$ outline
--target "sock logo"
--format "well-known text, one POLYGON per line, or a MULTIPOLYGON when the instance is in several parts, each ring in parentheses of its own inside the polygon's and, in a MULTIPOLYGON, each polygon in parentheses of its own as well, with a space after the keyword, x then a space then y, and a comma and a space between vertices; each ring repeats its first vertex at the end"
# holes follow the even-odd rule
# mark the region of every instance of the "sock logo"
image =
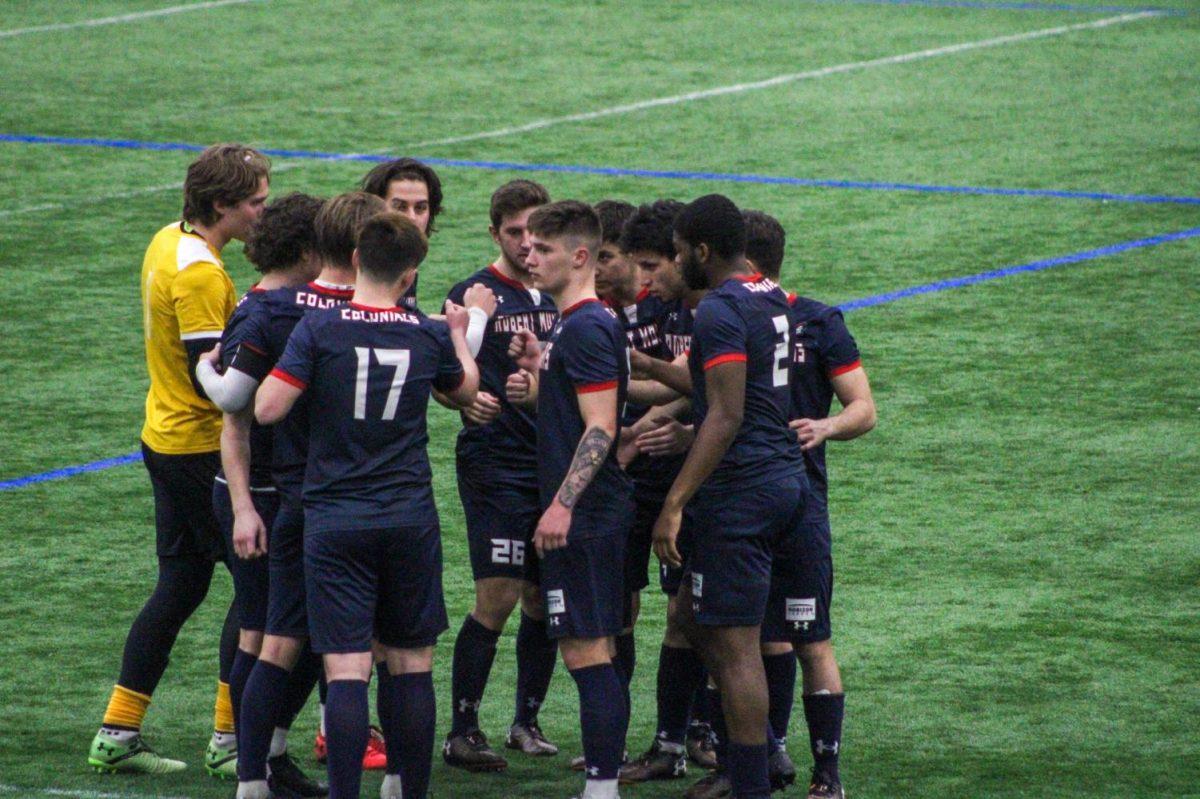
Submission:
POLYGON ((699 573, 692 573, 692 595, 697 598, 702 597, 703 587, 703 575, 699 573))
POLYGON ((814 743, 814 749, 817 755, 830 754, 837 755, 839 750, 839 741, 834 741, 827 745, 823 740, 819 739, 814 743))
POLYGON ((547 591, 546 596, 547 612, 552 615, 561 614, 565 612, 565 604, 564 591, 561 589, 547 591))
POLYGON ((481 706, 481 700, 477 700, 473 701, 466 698, 459 699, 459 713, 478 712, 481 706))
POLYGON ((791 622, 816 621, 816 598, 787 598, 785 611, 786 615, 786 621, 791 622))

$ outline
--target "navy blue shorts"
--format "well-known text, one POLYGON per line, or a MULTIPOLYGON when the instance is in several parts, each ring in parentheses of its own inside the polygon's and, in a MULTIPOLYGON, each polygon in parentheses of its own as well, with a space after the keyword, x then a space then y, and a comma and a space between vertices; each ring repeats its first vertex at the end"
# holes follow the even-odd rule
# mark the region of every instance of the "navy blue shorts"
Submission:
POLYGON ((527 487, 513 481, 503 482, 488 481, 485 475, 465 465, 461 455, 457 460, 458 488, 465 516, 473 580, 497 577, 535 581, 530 573, 530 556, 533 552, 532 541, 541 513, 536 474, 530 474, 527 487))
POLYGON ((269 590, 266 634, 303 639, 309 635, 304 564, 304 521, 303 510, 298 500, 284 493, 270 533, 268 547, 269 590))
POLYGON ((448 625, 442 585, 442 552, 439 525, 435 519, 432 523, 361 530, 332 530, 310 531, 305 535, 304 552, 308 612, 312 649, 320 654, 369 652, 374 638, 387 647, 410 649, 432 646, 448 625))
POLYGON ((626 508, 620 509, 603 526, 612 531, 601 535, 586 535, 572 539, 579 527, 588 527, 588 521, 575 516, 566 547, 548 552, 539 560, 540 578, 547 617, 547 635, 552 638, 571 638, 592 639, 618 635, 626 626, 627 592, 623 578, 627 532, 632 521, 634 511, 631 501, 626 508))
MULTIPOLYGON (((213 510, 225 541, 227 552, 226 560, 231 573, 235 594, 235 600, 240 630, 264 631, 267 617, 269 576, 268 559, 262 556, 247 560, 239 557, 234 550, 232 538, 234 519, 228 485, 219 478, 214 481, 212 493, 213 510)), ((279 507, 279 495, 273 489, 268 491, 251 491, 251 497, 255 508, 267 529, 271 529, 279 507)))
POLYGON ((785 545, 786 540, 801 528, 808 486, 802 476, 790 476, 740 491, 706 495, 702 488, 689 505, 694 520, 691 551, 686 561, 684 581, 690 580, 694 616, 697 623, 707 626, 756 626, 762 623, 766 612, 771 584, 773 553, 785 545))
POLYGON ((654 526, 661 511, 664 499, 661 495, 638 495, 635 489, 634 499, 635 503, 634 522, 629 532, 625 558, 625 582, 626 590, 631 593, 640 591, 649 585, 648 571, 650 555, 652 550, 652 535, 654 526))
POLYGON ((787 538, 773 554, 771 585, 767 611, 762 628, 762 640, 768 642, 788 641, 797 644, 822 642, 831 638, 830 610, 833 587, 833 572, 830 525, 827 506, 817 499, 808 504, 798 535, 787 538))

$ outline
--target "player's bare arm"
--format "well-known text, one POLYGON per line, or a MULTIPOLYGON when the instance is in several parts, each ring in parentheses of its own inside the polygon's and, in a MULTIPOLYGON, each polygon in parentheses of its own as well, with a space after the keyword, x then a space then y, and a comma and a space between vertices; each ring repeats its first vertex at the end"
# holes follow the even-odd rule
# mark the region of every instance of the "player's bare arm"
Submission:
POLYGON ((640 379, 653 380, 671 389, 678 395, 690 396, 692 389, 691 377, 687 364, 687 354, 682 354, 670 362, 654 358, 643 353, 631 352, 632 375, 640 379))
POLYGON ((251 559, 267 553, 267 529, 254 505, 250 489, 250 430, 254 415, 248 407, 238 412, 224 414, 220 445, 222 466, 230 495, 234 521, 232 538, 235 552, 241 559, 251 559))
POLYGON ((808 450, 818 446, 827 440, 850 440, 869 432, 876 425, 876 409, 866 372, 861 366, 848 372, 834 376, 830 380, 836 396, 843 407, 839 413, 822 419, 809 419, 803 418, 792 421, 789 426, 796 431, 803 450, 808 450))
POLYGON ((599 472, 615 439, 617 432, 617 389, 592 392, 577 395, 580 411, 585 427, 567 473, 555 497, 540 519, 534 538, 535 546, 540 553, 566 546, 574 506, 599 472))
POLYGON ((296 401, 303 392, 302 388, 285 381, 274 375, 269 375, 263 382, 255 396, 254 412, 255 418, 260 424, 268 425, 277 423, 287 416, 296 401))
POLYGON ((705 374, 706 393, 708 411, 677 477, 669 492, 653 532, 653 545, 657 556, 671 565, 680 566, 683 562, 676 545, 683 509, 704 481, 718 465, 735 438, 743 420, 746 376, 746 364, 741 361, 730 361, 711 367, 705 374))
POLYGON ((628 401, 643 405, 664 405, 681 396, 679 392, 655 380, 631 380, 628 385, 628 401))

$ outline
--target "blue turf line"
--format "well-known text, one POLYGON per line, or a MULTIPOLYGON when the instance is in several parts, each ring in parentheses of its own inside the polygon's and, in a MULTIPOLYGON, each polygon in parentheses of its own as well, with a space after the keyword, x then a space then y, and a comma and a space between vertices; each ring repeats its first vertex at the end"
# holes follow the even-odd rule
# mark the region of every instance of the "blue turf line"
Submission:
MULTIPOLYGON (((943 185, 896 182, 821 179, 733 173, 640 169, 598 166, 453 159, 422 157, 422 161, 435 166, 525 172, 544 172, 676 180, 692 180, 837 189, 1063 199, 1148 204, 1200 205, 1200 197, 1189 196, 1133 194, 1087 191, 943 185)), ((187 143, 9 134, 0 134, 0 142, 65 146, 76 146, 139 150, 196 152, 205 149, 202 145, 187 143)), ((393 155, 342 153, 287 149, 261 149, 268 156, 279 158, 380 163, 393 159, 393 155)))
POLYGON ((805 0, 806 2, 832 5, 884 5, 987 10, 1095 13, 1095 14, 1152 12, 1164 15, 1183 16, 1195 14, 1195 10, 1157 6, 1089 5, 1066 3, 1049 3, 994 0, 805 0))
MULTIPOLYGON (((874 295, 841 303, 838 307, 845 311, 875 306, 910 297, 939 292, 1029 272, 1034 272, 1109 256, 1132 250, 1200 236, 1200 227, 1120 243, 1020 265, 920 285, 892 292, 874 295)), ((36 484, 141 461, 141 453, 131 454, 0 482, 0 492, 36 484)))

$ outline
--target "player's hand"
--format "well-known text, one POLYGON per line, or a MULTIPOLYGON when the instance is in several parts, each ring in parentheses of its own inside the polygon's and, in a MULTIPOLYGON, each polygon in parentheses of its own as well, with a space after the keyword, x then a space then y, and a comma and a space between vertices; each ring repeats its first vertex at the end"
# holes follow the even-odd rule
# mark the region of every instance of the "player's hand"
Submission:
POLYGON ((568 534, 572 519, 572 511, 561 504, 556 498, 541 516, 533 538, 534 544, 539 556, 544 556, 545 552, 565 547, 567 543, 568 534))
POLYGON ((462 413, 467 420, 474 424, 485 425, 496 419, 501 414, 501 407, 498 398, 485 391, 478 391, 474 404, 462 409, 462 413))
POLYGON ((460 331, 465 335, 469 321, 469 315, 465 307, 456 304, 449 300, 446 300, 444 308, 445 318, 446 322, 452 331, 460 331))
POLYGON ((826 441, 833 434, 832 425, 828 419, 811 419, 803 418, 791 421, 788 426, 797 432, 797 436, 803 450, 811 450, 826 441))
POLYGON ((216 371, 220 372, 220 359, 221 345, 219 342, 210 350, 199 355, 199 361, 207 361, 216 371))
POLYGON ((479 308, 485 311, 490 319, 493 316, 497 306, 497 302, 494 292, 483 283, 475 283, 466 290, 463 303, 466 308, 479 308))
POLYGON ((652 379, 648 369, 655 358, 633 348, 630 348, 630 369, 631 367, 630 379, 641 380, 652 379))
POLYGON ((684 425, 672 417, 664 416, 652 420, 658 427, 637 437, 636 444, 638 450, 652 457, 663 457, 687 452, 695 438, 694 429, 691 425, 684 425))
POLYGON ((665 504, 655 524, 652 535, 652 543, 655 554, 661 561, 677 568, 682 566, 682 558, 679 553, 676 545, 682 519, 682 509, 675 509, 670 504, 665 504))
POLYGON ((532 331, 522 328, 515 333, 509 346, 509 356, 516 362, 518 366, 530 372, 535 372, 540 368, 541 346, 536 336, 532 331))
POLYGON ((624 427, 621 431, 617 445, 617 460, 620 467, 626 469, 636 458, 640 453, 637 442, 637 438, 632 432, 632 428, 624 427))
POLYGON ((506 382, 506 397, 512 404, 525 405, 532 400, 532 375, 526 369, 521 369, 510 374, 506 382))
POLYGON ((233 529, 233 543, 235 552, 239 558, 250 560, 267 553, 267 531, 265 525, 257 512, 252 510, 242 513, 235 513, 233 529))

